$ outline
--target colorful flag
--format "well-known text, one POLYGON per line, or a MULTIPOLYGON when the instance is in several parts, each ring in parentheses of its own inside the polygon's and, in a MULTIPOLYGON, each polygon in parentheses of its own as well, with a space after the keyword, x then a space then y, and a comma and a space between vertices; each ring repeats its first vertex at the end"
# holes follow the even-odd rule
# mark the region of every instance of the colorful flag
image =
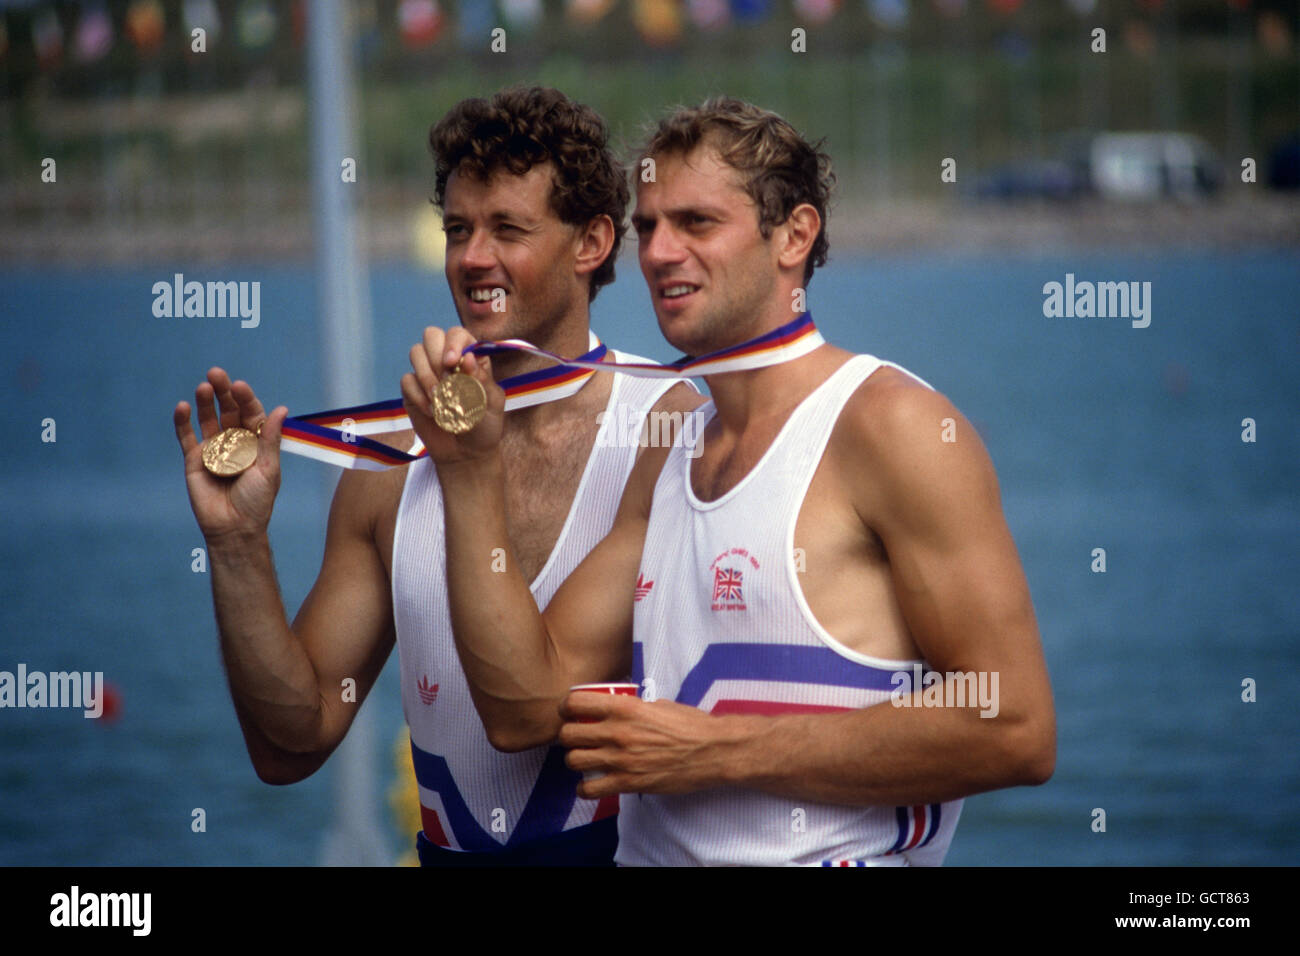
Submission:
POLYGON ((734 18, 739 22, 753 23, 767 18, 770 8, 770 0, 731 0, 731 7, 734 18))
POLYGON ((718 30, 730 22, 731 12, 727 0, 687 0, 687 12, 692 24, 703 30, 718 30))
POLYGON ((208 50, 212 49, 221 34, 221 19, 214 0, 185 0, 182 13, 188 41, 192 41, 194 29, 202 29, 205 34, 205 44, 208 50))
POLYGON ((269 45, 275 37, 278 27, 276 14, 270 3, 265 0, 244 0, 237 13, 237 32, 240 44, 246 51, 257 51, 269 45))
POLYGON ((960 16, 965 12, 966 6, 966 0, 933 0, 934 5, 938 12, 946 17, 953 18, 960 16))
POLYGON ((796 13, 801 20, 816 25, 828 21, 837 11, 841 0, 794 0, 794 8, 796 13))
POLYGON ((1013 14, 1021 7, 1023 0, 987 0, 988 6, 996 12, 1005 15, 1013 14))
POLYGON ((460 0, 458 7, 458 24, 457 34, 461 45, 467 49, 487 48, 490 41, 490 33, 496 22, 493 0, 460 0))
POLYGON ((543 11, 541 0, 501 0, 501 10, 507 25, 513 28, 526 31, 531 30, 542 17, 543 11))
MULTIPOLYGON (((348 29, 354 39, 354 48, 357 61, 364 68, 374 62, 381 55, 384 45, 384 34, 380 24, 374 0, 356 0, 345 5, 345 9, 348 16, 348 29)), ((311 14, 305 10, 308 3, 304 0, 304 17, 311 14)))
POLYGON ((32 25, 32 36, 34 49, 38 63, 42 67, 52 66, 61 58, 63 50, 63 30, 57 15, 52 7, 43 9, 36 16, 32 25))
POLYGON ((675 0, 634 0, 633 13, 634 24, 644 41, 651 46, 668 46, 679 40, 682 28, 680 12, 675 0))
POLYGON ((609 13, 615 5, 615 0, 566 0, 566 16, 573 22, 586 25, 597 22, 609 13))
POLYGON ((142 54, 150 54, 158 50, 162 45, 165 32, 165 14, 161 3, 157 0, 135 0, 126 11, 126 33, 142 54))
POLYGON ((100 3, 89 7, 83 12, 77 26, 74 43, 76 58, 81 63, 93 63, 104 57, 112 47, 113 41, 112 25, 104 5, 100 3))
POLYGON ((907 0, 868 0, 868 6, 869 16, 876 25, 886 30, 897 30, 905 27, 909 18, 909 11, 907 0))
POLYGON ((403 45, 408 49, 420 49, 433 43, 441 32, 443 21, 442 12, 436 0, 402 0, 398 10, 399 27, 403 45))

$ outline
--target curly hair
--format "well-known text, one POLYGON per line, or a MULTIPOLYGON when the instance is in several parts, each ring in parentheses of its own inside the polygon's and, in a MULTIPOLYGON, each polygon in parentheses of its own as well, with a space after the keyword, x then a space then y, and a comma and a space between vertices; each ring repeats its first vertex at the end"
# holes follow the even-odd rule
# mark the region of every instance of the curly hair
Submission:
POLYGON ((767 239, 775 226, 785 222, 797 205, 811 203, 820 215, 821 227, 805 263, 804 284, 808 284, 815 269, 825 264, 829 250, 828 224, 830 199, 835 183, 830 157, 822 150, 824 139, 813 143, 806 141, 789 122, 772 112, 735 98, 717 96, 696 107, 680 107, 658 122, 641 154, 641 158, 672 154, 688 155, 702 144, 714 147, 722 160, 741 174, 745 190, 758 207, 760 234, 767 239))
POLYGON ((571 226, 584 226, 597 216, 608 215, 614 226, 614 241, 610 253, 590 277, 589 302, 600 288, 614 280, 614 265, 626 230, 629 191, 624 172, 608 146, 608 127, 594 110, 551 88, 515 86, 499 91, 489 99, 471 98, 457 103, 429 132, 429 142, 437 167, 433 201, 440 210, 444 207, 446 183, 453 171, 485 181, 501 169, 520 176, 539 164, 550 163, 553 169, 550 207, 561 221, 571 226))

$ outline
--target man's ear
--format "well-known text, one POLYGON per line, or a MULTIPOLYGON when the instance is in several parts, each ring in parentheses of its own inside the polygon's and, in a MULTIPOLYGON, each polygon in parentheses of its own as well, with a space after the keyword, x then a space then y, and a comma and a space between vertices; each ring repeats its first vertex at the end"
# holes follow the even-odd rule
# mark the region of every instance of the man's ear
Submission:
POLYGON ((784 269, 796 269, 802 274, 805 263, 821 229, 822 222, 821 217, 814 206, 806 202, 795 207, 785 222, 776 228, 775 233, 778 263, 784 269))
POLYGON ((607 215, 599 215, 590 220, 579 232, 575 271, 580 276, 587 276, 596 271, 609 256, 614 244, 615 233, 612 219, 607 215))

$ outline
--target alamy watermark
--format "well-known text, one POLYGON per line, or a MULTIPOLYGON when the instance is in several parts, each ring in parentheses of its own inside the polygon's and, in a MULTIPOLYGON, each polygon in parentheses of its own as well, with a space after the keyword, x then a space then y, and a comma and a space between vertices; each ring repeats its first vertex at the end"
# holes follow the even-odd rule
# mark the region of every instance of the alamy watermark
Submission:
POLYGON ((160 318, 215 318, 240 317, 242 328, 257 328, 260 323, 260 281, 209 281, 205 283, 197 281, 185 281, 183 273, 175 273, 172 282, 163 281, 155 282, 151 290, 154 296, 153 315, 160 318))
POLYGON ((0 671, 0 708, 82 708, 87 719, 101 717, 104 707, 103 672, 56 672, 28 671, 26 663, 18 663, 16 672, 0 671))
POLYGON ((597 425, 601 427, 597 442, 598 447, 669 447, 678 443, 685 444, 687 457, 698 458, 702 453, 702 443, 699 439, 705 424, 705 418, 696 411, 667 411, 655 410, 643 415, 636 407, 621 405, 613 412, 599 412, 596 417, 597 425))
POLYGON ((148 936, 151 931, 151 892, 100 893, 82 892, 78 885, 72 885, 68 893, 56 893, 51 897, 50 925, 56 927, 130 927, 134 936, 148 936))
POLYGON ((1129 318, 1133 328, 1147 328, 1151 322, 1151 281, 1123 281, 1076 281, 1073 273, 1066 273, 1065 282, 1049 281, 1043 287, 1044 302, 1042 307, 1043 315, 1050 318, 1065 317, 1129 318))
POLYGON ((999 711, 999 672, 943 672, 923 670, 920 664, 914 664, 911 671, 897 671, 890 677, 894 688, 891 692, 891 703, 896 707, 980 707, 980 718, 995 718, 999 711))

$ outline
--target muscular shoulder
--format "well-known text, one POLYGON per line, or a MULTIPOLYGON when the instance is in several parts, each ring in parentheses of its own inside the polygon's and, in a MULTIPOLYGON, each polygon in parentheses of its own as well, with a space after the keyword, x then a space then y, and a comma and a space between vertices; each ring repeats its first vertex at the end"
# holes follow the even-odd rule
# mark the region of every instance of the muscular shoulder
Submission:
MULTIPOLYGON (((395 517, 409 465, 403 465, 376 472, 358 469, 345 469, 340 477, 334 496, 332 520, 339 520, 356 531, 373 537, 378 526, 383 522, 390 522, 395 517)), ((412 429, 374 437, 379 441, 401 451, 410 451, 416 435, 412 429)))
POLYGON ((905 520, 970 495, 996 495, 996 481, 988 455, 974 427, 945 395, 924 385, 903 372, 885 365, 872 374, 848 400, 834 431, 829 449, 852 491, 855 503, 861 512, 877 517, 893 515, 905 520))
POLYGON ((901 444, 910 445, 909 439, 920 438, 932 422, 929 432, 938 437, 943 419, 954 418, 960 414, 948 398, 941 393, 927 387, 907 374, 889 366, 882 366, 867 378, 847 401, 837 426, 837 438, 850 438, 854 444, 875 451, 884 452, 901 444))

